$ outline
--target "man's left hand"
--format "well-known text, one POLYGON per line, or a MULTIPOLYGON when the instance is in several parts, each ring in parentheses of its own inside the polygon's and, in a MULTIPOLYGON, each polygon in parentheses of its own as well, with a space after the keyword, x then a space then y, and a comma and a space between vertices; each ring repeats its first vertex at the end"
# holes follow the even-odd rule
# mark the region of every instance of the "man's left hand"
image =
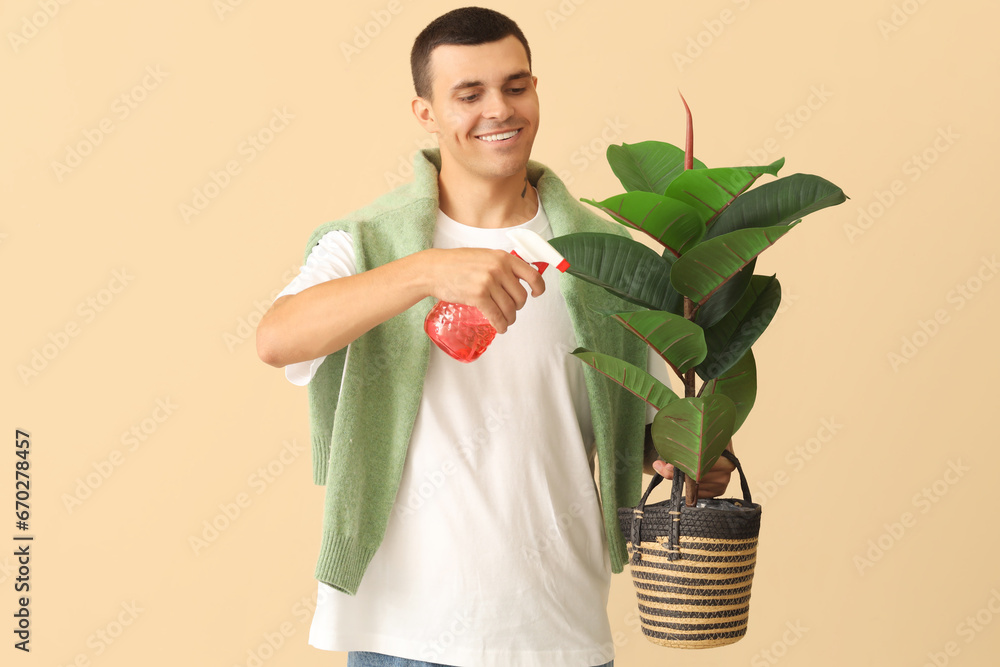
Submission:
MULTIPOLYGON (((698 498, 713 498, 721 495, 725 492, 730 480, 732 473, 735 469, 735 465, 721 455, 712 468, 705 473, 699 485, 698 498)), ((658 458, 652 464, 652 469, 668 480, 673 480, 674 466, 658 458)), ((733 444, 731 439, 726 448, 731 452, 733 444)))

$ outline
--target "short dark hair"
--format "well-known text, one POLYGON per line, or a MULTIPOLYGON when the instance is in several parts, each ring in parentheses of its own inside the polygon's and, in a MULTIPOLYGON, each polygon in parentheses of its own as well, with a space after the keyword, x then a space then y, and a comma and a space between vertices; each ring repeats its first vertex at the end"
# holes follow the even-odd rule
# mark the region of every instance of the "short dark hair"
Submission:
POLYGON ((506 16, 493 10, 479 7, 463 7, 449 12, 439 17, 426 26, 414 41, 410 56, 412 77, 416 94, 425 99, 432 99, 430 60, 433 49, 442 45, 475 45, 497 41, 511 35, 515 36, 523 45, 527 55, 529 70, 531 66, 531 53, 526 38, 515 22, 506 16))

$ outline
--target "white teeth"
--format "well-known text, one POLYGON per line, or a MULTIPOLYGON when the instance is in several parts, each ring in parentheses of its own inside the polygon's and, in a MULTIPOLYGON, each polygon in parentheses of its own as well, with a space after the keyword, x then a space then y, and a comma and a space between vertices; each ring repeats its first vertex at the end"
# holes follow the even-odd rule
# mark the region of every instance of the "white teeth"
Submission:
POLYGON ((507 139, 516 135, 519 130, 514 130, 505 133, 489 135, 478 137, 479 139, 487 141, 495 141, 507 139))

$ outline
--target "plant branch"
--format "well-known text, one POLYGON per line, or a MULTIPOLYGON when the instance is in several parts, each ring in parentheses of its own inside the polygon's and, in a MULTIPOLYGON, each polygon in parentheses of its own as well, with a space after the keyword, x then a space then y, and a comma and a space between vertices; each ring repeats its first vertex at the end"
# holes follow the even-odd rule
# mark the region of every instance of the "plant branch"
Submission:
MULTIPOLYGON (((696 504, 698 493, 698 482, 689 475, 686 480, 686 505, 690 507, 696 504)), ((693 367, 685 373, 684 378, 685 398, 695 397, 696 393, 695 386, 695 379, 696 371, 693 367)), ((695 310, 696 310, 694 303, 690 298, 685 296, 684 299, 684 317, 689 320, 693 320, 695 310)))

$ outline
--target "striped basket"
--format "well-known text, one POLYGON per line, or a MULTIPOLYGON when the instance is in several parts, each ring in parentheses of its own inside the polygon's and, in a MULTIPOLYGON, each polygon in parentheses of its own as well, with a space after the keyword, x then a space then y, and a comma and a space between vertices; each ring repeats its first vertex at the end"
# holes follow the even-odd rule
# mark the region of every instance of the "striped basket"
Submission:
POLYGON ((715 499, 703 507, 687 507, 684 502, 684 474, 676 469, 670 500, 646 505, 649 494, 663 478, 656 473, 637 507, 618 509, 620 524, 627 543, 631 573, 636 588, 642 631, 649 641, 659 645, 676 648, 709 648, 734 643, 743 637, 747 630, 750 592, 756 556, 761 508, 752 502, 749 486, 738 460, 727 451, 723 454, 736 464, 740 477, 744 499, 715 499))

